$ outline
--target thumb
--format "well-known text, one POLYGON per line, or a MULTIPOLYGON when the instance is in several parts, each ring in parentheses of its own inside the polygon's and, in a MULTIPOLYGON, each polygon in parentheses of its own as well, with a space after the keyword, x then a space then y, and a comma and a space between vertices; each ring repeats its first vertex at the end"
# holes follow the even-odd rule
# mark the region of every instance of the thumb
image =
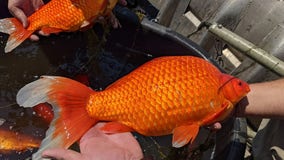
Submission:
POLYGON ((11 14, 15 17, 21 21, 25 29, 28 25, 28 23, 27 18, 24 12, 20 8, 16 7, 12 6, 14 7, 10 7, 9 9, 11 14))
POLYGON ((82 155, 79 153, 75 151, 71 150, 64 149, 60 148, 54 148, 52 149, 48 149, 43 152, 42 155, 43 158, 48 158, 64 160, 82 160, 84 159, 82 155))
POLYGON ((39 0, 31 2, 34 3, 31 5, 33 5, 35 12, 37 10, 44 5, 44 2, 42 0, 39 0))

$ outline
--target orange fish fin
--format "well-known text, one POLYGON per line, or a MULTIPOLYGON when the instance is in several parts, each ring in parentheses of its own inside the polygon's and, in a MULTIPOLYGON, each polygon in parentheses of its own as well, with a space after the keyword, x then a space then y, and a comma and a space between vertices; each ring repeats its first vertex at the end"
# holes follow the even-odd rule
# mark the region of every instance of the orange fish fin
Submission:
POLYGON ((196 124, 189 124, 191 125, 186 125, 180 126, 174 129, 173 133, 172 146, 176 148, 178 148, 182 147, 190 142, 194 141, 199 131, 199 128, 200 126, 196 124))
POLYGON ((41 31, 45 34, 58 33, 62 32, 63 30, 58 28, 46 27, 42 27, 41 31))
POLYGON ((233 108, 233 104, 228 100, 225 100, 221 107, 214 113, 210 115, 204 119, 203 118, 202 125, 208 125, 218 121, 224 120, 226 116, 227 117, 230 114, 233 108))
POLYGON ((133 129, 121 123, 117 122, 109 122, 105 124, 101 129, 104 133, 109 133, 107 134, 116 133, 129 132, 134 131, 133 129))
POLYGON ((88 87, 76 81, 67 78, 52 76, 43 76, 43 77, 33 82, 28 84, 21 89, 20 90, 17 95, 17 103, 24 107, 32 107, 43 102, 47 102, 53 106, 54 117, 51 123, 49 128, 46 133, 46 136, 42 142, 40 147, 38 151, 33 155, 33 159, 40 159, 42 151, 48 148, 58 147, 67 148, 75 142, 79 140, 83 134, 89 130, 96 122, 95 118, 91 118, 88 114, 86 110, 86 105, 90 95, 94 92, 88 87))
POLYGON ((31 35, 34 31, 30 31, 25 29, 20 21, 15 18, 6 18, 0 20, 0 32, 6 33, 10 35, 10 36, 8 39, 5 49, 5 53, 10 52, 18 46, 31 35))

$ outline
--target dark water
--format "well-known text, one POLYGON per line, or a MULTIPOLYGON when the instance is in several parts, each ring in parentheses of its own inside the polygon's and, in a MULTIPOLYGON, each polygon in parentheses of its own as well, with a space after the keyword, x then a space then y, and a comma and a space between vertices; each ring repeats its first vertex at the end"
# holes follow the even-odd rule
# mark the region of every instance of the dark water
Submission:
MULTIPOLYGON (((150 57, 143 53, 135 54, 121 48, 108 50, 105 45, 113 45, 111 44, 107 44, 103 37, 97 37, 95 33, 92 30, 87 32, 69 33, 65 33, 48 37, 41 37, 40 42, 31 42, 28 40, 22 45, 16 49, 12 53, 4 54, 3 51, 4 43, 7 37, 1 34, 0 61, 0 119, 5 122, 0 127, 0 129, 4 129, 14 131, 20 134, 26 134, 34 136, 34 137, 43 138, 47 126, 40 118, 35 115, 31 109, 24 109, 15 104, 15 99, 17 91, 26 84, 37 79, 42 75, 59 75, 72 78, 76 77, 78 75, 84 75, 88 77, 92 88, 98 90, 102 89, 139 65, 150 59, 150 57), (113 52, 117 49, 117 53, 113 52)), ((14 153, 7 155, 0 155, 0 159, 24 159, 28 157, 32 154, 33 150, 22 153, 14 153)))

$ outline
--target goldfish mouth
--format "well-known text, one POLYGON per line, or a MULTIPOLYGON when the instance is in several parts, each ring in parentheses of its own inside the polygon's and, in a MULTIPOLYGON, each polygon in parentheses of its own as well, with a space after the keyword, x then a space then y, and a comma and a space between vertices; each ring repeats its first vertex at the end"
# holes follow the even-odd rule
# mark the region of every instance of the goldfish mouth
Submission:
POLYGON ((250 87, 248 85, 245 89, 247 93, 251 91, 250 87))

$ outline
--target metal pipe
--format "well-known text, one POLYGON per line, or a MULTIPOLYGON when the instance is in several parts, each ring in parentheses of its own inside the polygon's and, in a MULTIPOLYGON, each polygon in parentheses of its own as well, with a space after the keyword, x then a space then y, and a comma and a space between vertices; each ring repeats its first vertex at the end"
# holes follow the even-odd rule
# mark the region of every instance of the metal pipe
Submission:
POLYGON ((213 34, 219 38, 220 38, 229 45, 233 47, 239 51, 246 54, 248 56, 260 64, 268 68, 281 76, 284 76, 284 62, 282 61, 278 58, 272 55, 266 51, 258 47, 252 43, 232 32, 221 25, 221 24, 214 23, 209 25, 208 30, 213 34))
MULTIPOLYGON (((207 52, 202 48, 194 42, 187 38, 183 36, 169 28, 159 24, 155 23, 144 18, 141 23, 143 29, 153 32, 156 34, 157 34, 164 38, 167 38, 187 48, 188 52, 190 52, 190 54, 194 55, 210 61, 213 63, 213 60, 210 59, 210 56, 208 52, 207 52)), ((174 53, 177 54, 181 54, 179 53, 174 53)), ((185 54, 187 53, 182 53, 185 54)))

